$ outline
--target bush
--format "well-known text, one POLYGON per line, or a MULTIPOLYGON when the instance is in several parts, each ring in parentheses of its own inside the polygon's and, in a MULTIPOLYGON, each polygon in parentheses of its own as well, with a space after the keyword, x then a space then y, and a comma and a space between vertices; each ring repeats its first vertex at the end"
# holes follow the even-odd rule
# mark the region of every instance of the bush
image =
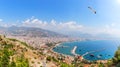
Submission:
POLYGON ((52 60, 55 62, 59 62, 56 58, 52 57, 52 60))
POLYGON ((45 59, 48 61, 51 61, 51 56, 49 56, 45 59))
POLYGON ((40 62, 36 62, 39 64, 40 64, 40 62))
POLYGON ((53 46, 53 43, 47 43, 45 44, 49 47, 53 46))
POLYGON ((74 66, 64 63, 61 63, 60 67, 74 67, 74 66))
POLYGON ((34 63, 34 61, 30 62, 33 63, 34 63))
POLYGON ((120 62, 119 62, 116 67, 120 67, 120 62))
POLYGON ((37 59, 35 56, 34 59, 37 59))
POLYGON ((24 55, 21 55, 21 57, 18 57, 16 63, 16 67, 29 67, 29 63, 28 59, 25 58, 24 55))
POLYGON ((16 64, 13 60, 10 65, 10 67, 16 67, 16 64))

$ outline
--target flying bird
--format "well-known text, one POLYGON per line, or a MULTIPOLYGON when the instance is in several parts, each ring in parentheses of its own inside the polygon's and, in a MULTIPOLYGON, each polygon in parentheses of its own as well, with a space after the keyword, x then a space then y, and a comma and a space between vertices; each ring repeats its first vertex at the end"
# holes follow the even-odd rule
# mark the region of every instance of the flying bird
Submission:
POLYGON ((96 14, 96 10, 95 10, 91 7, 89 6, 88 8, 95 14, 96 14))

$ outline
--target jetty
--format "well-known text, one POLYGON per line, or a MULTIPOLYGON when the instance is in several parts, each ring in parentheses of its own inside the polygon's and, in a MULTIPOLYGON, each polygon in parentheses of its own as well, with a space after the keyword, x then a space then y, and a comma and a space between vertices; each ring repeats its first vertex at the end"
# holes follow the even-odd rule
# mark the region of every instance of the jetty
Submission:
POLYGON ((78 56, 79 55, 75 53, 75 52, 77 48, 77 46, 74 46, 74 47, 71 52, 74 56, 78 56))
POLYGON ((91 53, 98 52, 105 50, 105 48, 102 49, 93 51, 86 52, 85 54, 81 55, 84 56, 91 53))

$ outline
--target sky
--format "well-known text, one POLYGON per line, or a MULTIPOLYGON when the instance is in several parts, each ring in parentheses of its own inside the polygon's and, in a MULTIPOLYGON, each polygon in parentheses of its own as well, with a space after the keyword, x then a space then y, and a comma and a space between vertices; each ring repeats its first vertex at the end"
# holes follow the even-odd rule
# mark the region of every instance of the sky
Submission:
POLYGON ((120 38, 120 0, 0 0, 0 25, 6 27, 13 25, 20 26, 32 27, 36 27, 45 29, 57 32, 64 34, 69 34, 73 35, 80 34, 89 34, 94 36, 103 35, 109 35, 113 37, 118 37, 120 38), (91 8, 96 11, 96 15, 95 13, 87 7, 91 7, 91 8))

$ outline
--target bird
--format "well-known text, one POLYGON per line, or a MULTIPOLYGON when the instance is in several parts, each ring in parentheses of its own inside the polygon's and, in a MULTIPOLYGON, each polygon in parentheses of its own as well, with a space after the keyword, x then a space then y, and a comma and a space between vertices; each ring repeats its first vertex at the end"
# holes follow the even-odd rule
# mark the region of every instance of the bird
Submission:
POLYGON ((96 9, 95 11, 92 7, 88 6, 89 9, 95 14, 96 14, 96 9))

